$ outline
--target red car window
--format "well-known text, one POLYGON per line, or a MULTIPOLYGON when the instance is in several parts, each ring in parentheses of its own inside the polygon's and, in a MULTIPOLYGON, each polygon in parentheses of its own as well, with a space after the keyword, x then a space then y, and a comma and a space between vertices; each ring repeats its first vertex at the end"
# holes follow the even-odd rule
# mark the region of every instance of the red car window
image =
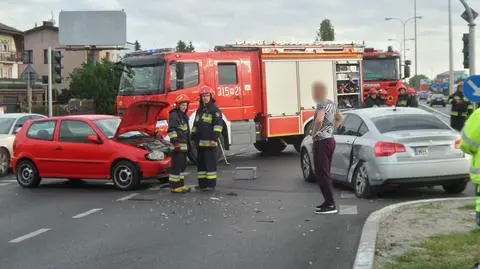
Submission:
POLYGON ((96 135, 95 131, 89 126, 86 122, 77 120, 62 120, 60 125, 59 136, 59 141, 63 142, 84 143, 89 143, 88 138, 89 135, 96 135))
POLYGON ((33 139, 49 141, 53 141, 55 128, 56 124, 56 121, 41 121, 39 122, 35 122, 31 124, 27 132, 27 137, 33 139))

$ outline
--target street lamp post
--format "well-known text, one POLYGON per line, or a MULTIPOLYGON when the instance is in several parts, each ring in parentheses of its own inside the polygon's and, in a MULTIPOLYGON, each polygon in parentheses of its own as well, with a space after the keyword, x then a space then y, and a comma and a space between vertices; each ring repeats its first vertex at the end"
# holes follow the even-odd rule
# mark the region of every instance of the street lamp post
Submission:
POLYGON ((415 47, 415 76, 419 75, 418 74, 418 51, 418 45, 417 26, 417 2, 418 1, 414 0, 414 29, 415 47))
POLYGON ((386 21, 395 20, 397 20, 401 22, 403 27, 403 46, 404 62, 406 59, 406 55, 405 51, 406 45, 406 25, 409 21, 424 18, 421 16, 416 16, 414 17, 408 18, 407 20, 403 20, 399 18, 393 17, 389 17, 385 18, 386 21))
MULTIPOLYGON (((397 39, 390 39, 392 38, 389 39, 387 40, 391 42, 394 41, 398 42, 400 46, 400 50, 404 55, 404 61, 406 58, 406 53, 407 49, 406 48, 406 44, 402 44, 402 41, 401 41, 397 39)), ((411 39, 407 39, 404 41, 412 41, 416 39, 413 38, 409 38, 411 39)))

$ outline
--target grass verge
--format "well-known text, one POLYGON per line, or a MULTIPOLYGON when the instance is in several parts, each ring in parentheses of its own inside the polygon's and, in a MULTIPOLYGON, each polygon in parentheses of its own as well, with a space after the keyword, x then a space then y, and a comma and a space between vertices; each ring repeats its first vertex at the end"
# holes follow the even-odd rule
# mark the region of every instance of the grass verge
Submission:
POLYGON ((470 232, 446 234, 434 236, 427 239, 422 243, 417 246, 416 250, 411 250, 401 256, 397 257, 393 263, 386 264, 385 269, 455 269, 464 268, 468 269, 472 268, 475 263, 480 262, 480 229, 476 229, 470 232))
POLYGON ((463 206, 458 208, 458 209, 463 210, 470 210, 475 211, 476 207, 475 204, 467 204, 463 206))

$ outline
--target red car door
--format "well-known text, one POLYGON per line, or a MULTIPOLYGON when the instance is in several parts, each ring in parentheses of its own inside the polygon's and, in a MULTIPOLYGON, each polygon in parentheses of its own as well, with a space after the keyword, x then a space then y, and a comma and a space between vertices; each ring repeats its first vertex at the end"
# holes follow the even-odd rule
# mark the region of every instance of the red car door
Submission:
POLYGON ((32 123, 26 133, 27 139, 23 140, 21 147, 22 150, 26 152, 27 156, 31 156, 31 157, 37 166, 41 177, 54 177, 59 173, 58 164, 58 160, 56 154, 54 137, 57 121, 55 120, 45 120, 32 123))
POLYGON ((61 161, 62 171, 64 171, 65 178, 88 179, 105 179, 109 178, 109 159, 112 154, 112 149, 109 149, 107 145, 93 143, 88 140, 88 136, 93 135, 98 135, 87 120, 73 120, 69 119, 67 120, 61 120, 58 134, 57 153, 61 161))

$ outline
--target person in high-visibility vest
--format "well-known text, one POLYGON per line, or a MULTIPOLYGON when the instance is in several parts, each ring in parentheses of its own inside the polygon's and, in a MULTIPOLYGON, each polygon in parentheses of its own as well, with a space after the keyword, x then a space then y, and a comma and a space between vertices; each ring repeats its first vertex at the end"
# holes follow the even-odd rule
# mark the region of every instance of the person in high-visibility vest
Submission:
POLYGON ((470 173, 470 177, 471 181, 475 184, 476 192, 476 222, 480 227, 480 109, 477 109, 467 120, 461 134, 461 139, 460 148, 463 152, 472 156, 472 165, 470 173))
POLYGON ((172 160, 172 164, 169 173, 169 181, 171 192, 176 193, 182 193, 189 192, 190 188, 184 185, 184 172, 186 168, 186 162, 189 140, 190 142, 190 136, 189 119, 187 115, 188 107, 190 100, 188 96, 183 93, 176 98, 175 108, 170 113, 169 118, 168 135, 173 146, 173 150, 171 154, 172 160))
POLYGON ((458 84, 457 91, 453 94, 448 97, 448 103, 451 104, 450 123, 451 127, 458 131, 461 131, 463 127, 466 120, 473 111, 474 109, 473 105, 469 101, 464 95, 463 90, 463 82, 458 84))

